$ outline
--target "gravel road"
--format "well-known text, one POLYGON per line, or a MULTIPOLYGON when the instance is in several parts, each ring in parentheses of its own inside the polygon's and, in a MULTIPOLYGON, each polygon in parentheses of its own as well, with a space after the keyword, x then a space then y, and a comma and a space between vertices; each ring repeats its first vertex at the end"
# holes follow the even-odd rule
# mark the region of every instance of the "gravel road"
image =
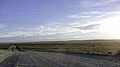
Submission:
POLYGON ((7 58, 3 61, 0 63, 0 67, 120 67, 120 64, 115 63, 111 62, 100 61, 93 59, 84 57, 71 55, 62 53, 58 53, 44 52, 14 52, 11 56, 7 58))

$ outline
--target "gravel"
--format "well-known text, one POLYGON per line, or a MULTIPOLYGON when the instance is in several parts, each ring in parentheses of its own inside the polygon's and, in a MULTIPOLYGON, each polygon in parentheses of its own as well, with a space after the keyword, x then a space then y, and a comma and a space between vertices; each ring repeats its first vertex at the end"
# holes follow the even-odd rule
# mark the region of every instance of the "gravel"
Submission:
POLYGON ((70 55, 70 54, 59 53, 43 52, 14 52, 13 54, 0 63, 0 67, 120 67, 120 64, 118 63, 109 62, 105 61, 100 61, 96 59, 97 60, 88 57, 87 59, 87 57, 79 56, 70 55))

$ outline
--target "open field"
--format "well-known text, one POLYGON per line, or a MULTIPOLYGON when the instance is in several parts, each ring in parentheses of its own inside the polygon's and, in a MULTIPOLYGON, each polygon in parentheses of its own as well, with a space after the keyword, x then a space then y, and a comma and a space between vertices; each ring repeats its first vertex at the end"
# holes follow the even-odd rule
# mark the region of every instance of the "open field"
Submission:
MULTIPOLYGON (((70 55, 72 54, 60 53, 44 52, 15 52, 15 53, 6 59, 1 63, 0 62, 0 67, 120 67, 120 64, 112 62, 105 61, 101 61, 98 59, 93 59, 89 57, 86 56, 88 55, 84 55, 84 57, 80 56, 70 55)), ((91 56, 93 56, 92 54, 91 56)))
POLYGON ((19 50, 25 51, 29 51, 44 52, 68 52, 83 53, 98 54, 112 54, 110 55, 118 54, 116 55, 120 54, 120 40, 77 40, 79 41, 72 40, 74 41, 51 41, 43 42, 45 41, 41 42, 34 42, 18 43, 3 43, 0 45, 0 49, 5 49, 10 50, 8 48, 10 47, 8 46, 15 45, 16 45, 19 50))

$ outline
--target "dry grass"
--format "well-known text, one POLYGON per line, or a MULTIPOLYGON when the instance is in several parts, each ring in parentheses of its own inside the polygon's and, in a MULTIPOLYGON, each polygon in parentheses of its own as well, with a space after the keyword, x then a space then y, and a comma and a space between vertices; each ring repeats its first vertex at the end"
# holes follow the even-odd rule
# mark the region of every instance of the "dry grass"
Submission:
MULTIPOLYGON (((48 51, 63 52, 77 52, 88 53, 103 54, 114 54, 112 55, 120 53, 120 40, 81 40, 77 41, 55 41, 41 42, 37 42, 21 43, 12 43, 18 46, 18 48, 24 51, 43 51, 41 52, 48 51)), ((1 46, 5 48, 4 49, 8 48, 8 45, 4 46, 1 46)), ((9 44, 9 46, 11 45, 13 44, 9 44)))

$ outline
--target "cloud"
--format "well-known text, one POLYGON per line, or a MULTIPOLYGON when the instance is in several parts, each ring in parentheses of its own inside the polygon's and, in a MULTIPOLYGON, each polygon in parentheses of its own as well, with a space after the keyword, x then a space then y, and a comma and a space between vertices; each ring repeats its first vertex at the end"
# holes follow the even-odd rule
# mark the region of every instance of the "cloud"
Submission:
POLYGON ((73 18, 91 18, 93 16, 87 15, 80 15, 74 14, 76 15, 71 15, 68 17, 73 18))
POLYGON ((0 38, 13 37, 25 37, 38 36, 51 35, 53 35, 61 33, 69 33, 67 32, 71 33, 69 32, 75 32, 79 30, 75 28, 73 28, 70 26, 62 26, 62 27, 57 25, 59 24, 60 25, 59 22, 58 24, 57 24, 53 26, 54 25, 49 25, 49 24, 45 26, 41 26, 30 28, 21 28, 15 29, 17 30, 12 32, 8 32, 5 34, 0 34, 0 38))
POLYGON ((87 12, 82 12, 77 14, 69 15, 68 17, 70 18, 77 19, 81 18, 86 20, 87 19, 94 19, 98 18, 109 17, 111 15, 115 15, 120 14, 120 11, 106 12, 104 12, 100 11, 102 12, 98 11, 91 11, 87 12))
MULTIPOLYGON (((98 37, 94 35, 97 35, 95 34, 99 35, 102 34, 97 31, 99 31, 99 27, 102 25, 100 23, 103 21, 98 22, 100 21, 89 21, 89 22, 75 21, 77 22, 73 21, 72 22, 67 23, 55 22, 51 23, 53 22, 51 22, 45 25, 42 25, 34 27, 28 28, 29 27, 24 28, 26 27, 17 28, 16 30, 8 32, 4 34, 5 33, 0 34, 0 39, 5 38, 22 38, 22 40, 30 40, 31 38, 31 41, 35 39, 36 40, 42 39, 45 40, 45 39, 48 40, 50 39, 55 40, 70 39, 74 38, 72 39, 76 38, 78 39, 80 38, 93 37, 91 36, 98 37)), ((97 16, 106 15, 104 16, 109 15, 115 15, 120 14, 119 11, 109 12, 104 12, 94 11, 90 11, 88 12, 83 12, 79 14, 82 15, 86 15, 84 16, 90 15, 97 16)), ((107 18, 103 18, 101 19, 105 19, 107 18)), ((102 22, 105 23, 107 22, 102 22)))
POLYGON ((80 27, 74 27, 82 30, 90 30, 95 29, 99 26, 101 25, 99 24, 91 24, 93 25, 89 25, 80 27))
POLYGON ((98 28, 96 27, 100 25, 96 24, 84 23, 76 22, 78 23, 72 23, 68 24, 67 22, 67 24, 63 24, 58 22, 59 23, 52 24, 40 25, 42 26, 28 28, 26 27, 27 28, 20 27, 22 28, 18 28, 14 31, 8 32, 4 34, 5 33, 1 34, 0 33, 0 38, 5 38, 10 37, 14 38, 12 37, 21 37, 25 38, 26 37, 41 36, 52 36, 58 34, 62 34, 75 33, 73 32, 77 33, 75 32, 88 33, 83 31, 84 30, 92 30, 96 28, 98 28))
POLYGON ((83 0, 80 2, 80 6, 85 7, 92 7, 101 6, 110 5, 114 3, 120 2, 119 0, 98 0, 100 1, 96 0, 83 0))
POLYGON ((15 32, 9 32, 6 34, 0 34, 0 38, 4 38, 13 37, 21 37, 30 36, 30 34, 27 30, 27 32, 20 31, 22 32, 18 31, 20 32, 16 31, 13 31, 15 32))

